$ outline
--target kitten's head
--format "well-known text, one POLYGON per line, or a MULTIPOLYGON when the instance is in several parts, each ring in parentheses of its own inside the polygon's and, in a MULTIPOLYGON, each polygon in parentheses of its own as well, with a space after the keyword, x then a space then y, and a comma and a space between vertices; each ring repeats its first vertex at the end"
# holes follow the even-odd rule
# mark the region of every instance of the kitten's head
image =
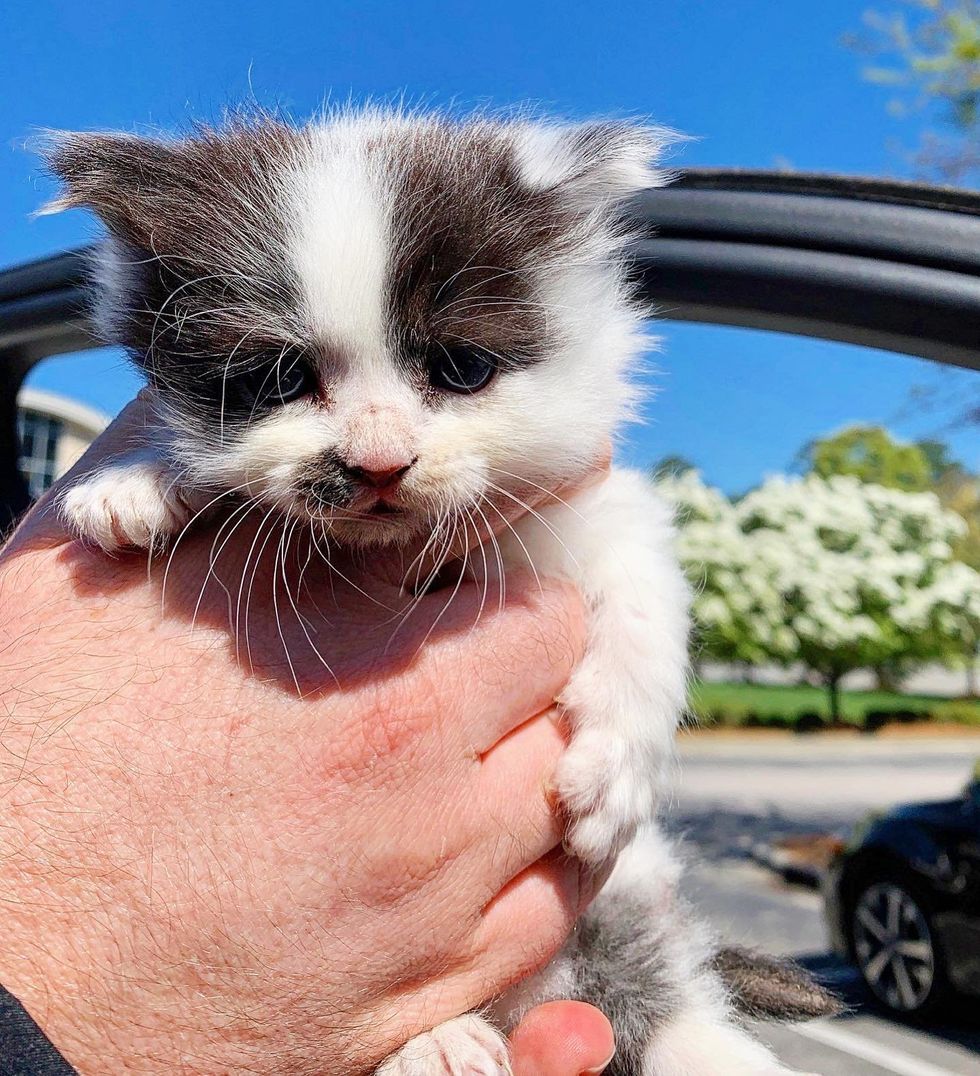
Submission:
POLYGON ((173 142, 119 134, 55 135, 47 159, 64 186, 55 207, 84 206, 96 211, 109 232, 96 264, 96 314, 106 340, 125 344, 156 390, 166 423, 175 431, 174 452, 193 484, 241 491, 299 516, 322 519, 345 542, 389 542, 424 533, 457 509, 502 503, 516 489, 558 485, 582 473, 599 454, 629 406, 628 367, 641 347, 640 318, 623 281, 621 199, 661 180, 652 166, 664 140, 661 132, 624 123, 567 125, 366 112, 346 113, 298 129, 271 118, 235 121, 173 142))

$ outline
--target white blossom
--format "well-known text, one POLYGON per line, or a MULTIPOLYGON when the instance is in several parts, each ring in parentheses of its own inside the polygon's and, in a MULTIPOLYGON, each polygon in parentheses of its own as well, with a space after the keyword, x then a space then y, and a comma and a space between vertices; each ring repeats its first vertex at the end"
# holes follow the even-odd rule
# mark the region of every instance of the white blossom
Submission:
POLYGON ((830 677, 860 666, 972 653, 980 636, 980 573, 952 558, 952 544, 967 525, 931 492, 910 493, 861 482, 852 476, 773 476, 734 504, 692 471, 657 483, 661 492, 676 508, 680 526, 679 553, 697 589, 695 616, 714 656, 729 660, 802 662, 830 677))

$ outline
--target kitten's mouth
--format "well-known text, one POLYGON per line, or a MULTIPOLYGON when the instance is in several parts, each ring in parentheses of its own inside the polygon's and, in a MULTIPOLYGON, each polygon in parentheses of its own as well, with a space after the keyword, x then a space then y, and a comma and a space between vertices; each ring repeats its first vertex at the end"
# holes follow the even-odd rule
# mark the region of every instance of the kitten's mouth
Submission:
POLYGON ((366 510, 365 514, 374 517, 387 517, 402 515, 404 510, 400 507, 384 500, 378 499, 375 504, 366 510))

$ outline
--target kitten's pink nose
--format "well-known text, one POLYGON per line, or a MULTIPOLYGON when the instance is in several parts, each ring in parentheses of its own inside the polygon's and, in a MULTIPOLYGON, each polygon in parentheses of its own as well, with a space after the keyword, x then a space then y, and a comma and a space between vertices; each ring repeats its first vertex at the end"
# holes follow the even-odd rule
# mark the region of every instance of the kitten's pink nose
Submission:
POLYGON ((414 464, 417 458, 404 465, 379 469, 371 469, 358 466, 346 465, 346 469, 350 477, 363 484, 378 489, 383 489, 394 485, 401 480, 414 464))

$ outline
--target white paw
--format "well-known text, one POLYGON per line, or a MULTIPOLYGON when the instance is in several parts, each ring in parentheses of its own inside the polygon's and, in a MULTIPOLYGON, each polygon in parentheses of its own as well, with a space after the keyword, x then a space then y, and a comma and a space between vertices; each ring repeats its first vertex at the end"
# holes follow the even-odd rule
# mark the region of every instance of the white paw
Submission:
POLYGON ((510 1064, 507 1044, 502 1035, 483 1018, 473 1014, 467 1014, 441 1024, 431 1031, 415 1037, 382 1064, 376 1071, 375 1076, 511 1076, 512 1070, 510 1064))
POLYGON ((630 756, 627 744, 616 738, 589 730, 583 730, 575 735, 558 765, 556 777, 556 788, 569 820, 564 843, 568 851, 591 867, 598 868, 608 863, 630 842, 639 826, 651 818, 655 805, 654 790, 659 774, 651 773, 636 756, 630 756))
POLYGON ((78 536, 110 552, 126 549, 148 549, 160 546, 183 528, 193 515, 192 509, 181 495, 171 469, 157 456, 122 460, 94 473, 65 491, 60 498, 59 509, 63 519, 78 536))

